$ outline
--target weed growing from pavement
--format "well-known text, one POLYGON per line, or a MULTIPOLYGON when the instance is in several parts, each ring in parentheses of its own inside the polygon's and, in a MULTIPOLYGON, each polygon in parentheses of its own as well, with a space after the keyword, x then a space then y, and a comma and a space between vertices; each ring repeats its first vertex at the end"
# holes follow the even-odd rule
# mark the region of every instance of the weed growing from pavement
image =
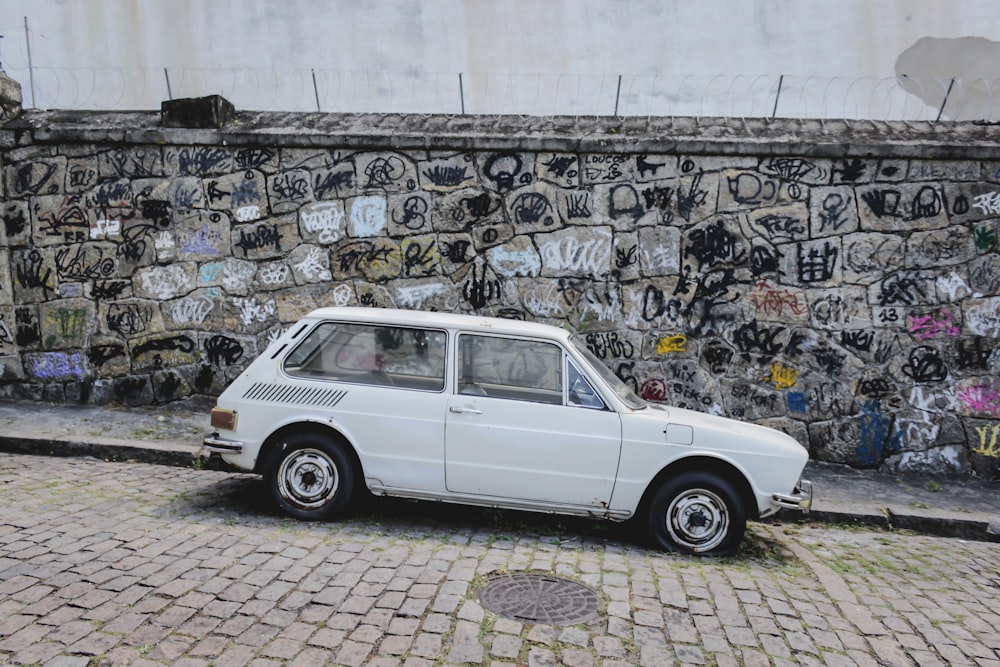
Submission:
POLYGON ((794 560, 793 556, 763 528, 751 523, 748 527, 744 538, 734 555, 707 561, 722 564, 728 567, 749 567, 753 565, 765 565, 773 567, 782 567, 794 560))

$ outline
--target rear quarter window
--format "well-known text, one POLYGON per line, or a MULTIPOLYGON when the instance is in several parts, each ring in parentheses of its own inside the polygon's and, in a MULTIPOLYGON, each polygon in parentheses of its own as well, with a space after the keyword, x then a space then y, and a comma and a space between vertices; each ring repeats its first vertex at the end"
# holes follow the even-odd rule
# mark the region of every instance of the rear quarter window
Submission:
POLYGON ((384 325, 331 322, 323 322, 315 327, 287 356, 283 363, 283 370, 290 376, 431 391, 442 391, 444 386, 447 333, 440 330, 384 325))

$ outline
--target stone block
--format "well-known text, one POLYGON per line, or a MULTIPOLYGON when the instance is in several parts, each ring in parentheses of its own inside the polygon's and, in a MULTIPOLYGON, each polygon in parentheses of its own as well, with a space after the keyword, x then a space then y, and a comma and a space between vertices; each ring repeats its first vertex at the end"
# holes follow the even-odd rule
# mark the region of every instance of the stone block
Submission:
POLYGON ((18 115, 21 111, 22 99, 21 84, 12 79, 0 70, 0 123, 4 122, 18 115))
POLYGON ((197 98, 185 98, 161 102, 161 123, 162 127, 183 128, 222 128, 235 114, 235 107, 226 99, 219 95, 213 95, 197 98))

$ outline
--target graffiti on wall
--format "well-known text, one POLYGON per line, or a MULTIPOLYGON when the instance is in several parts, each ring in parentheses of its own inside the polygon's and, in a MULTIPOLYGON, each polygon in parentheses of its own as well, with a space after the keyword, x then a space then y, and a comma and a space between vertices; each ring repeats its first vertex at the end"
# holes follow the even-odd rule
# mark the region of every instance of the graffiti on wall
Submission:
POLYGON ((644 398, 765 422, 792 432, 820 456, 860 466, 885 465, 901 453, 942 447, 940 425, 947 416, 965 420, 967 458, 999 458, 995 420, 1000 417, 1000 395, 993 379, 1000 374, 1000 252, 997 242, 1000 194, 978 163, 840 159, 511 151, 420 152, 259 147, 139 145, 85 154, 56 146, 44 158, 27 151, 4 158, 5 200, 0 203, 0 355, 20 357, 24 375, 0 381, 50 386, 109 380, 122 391, 133 383, 152 401, 174 400, 193 392, 216 392, 288 325, 316 306, 347 305, 449 310, 549 322, 579 330, 588 348, 644 398), (820 447, 820 439, 851 432, 856 441, 820 447))

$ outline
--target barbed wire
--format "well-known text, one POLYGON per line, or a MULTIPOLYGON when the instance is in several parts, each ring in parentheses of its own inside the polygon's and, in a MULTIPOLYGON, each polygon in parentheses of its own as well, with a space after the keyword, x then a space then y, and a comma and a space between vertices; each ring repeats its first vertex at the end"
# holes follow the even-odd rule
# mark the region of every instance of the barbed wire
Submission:
POLYGON ((157 110, 163 100, 221 93, 239 109, 262 111, 309 111, 418 114, 471 114, 536 116, 709 117, 890 120, 917 121, 960 120, 1000 121, 1000 79, 885 77, 835 77, 775 75, 726 75, 704 76, 474 73, 369 70, 229 68, 214 67, 140 68, 50 67, 10 68, 6 72, 26 89, 24 106, 43 109, 157 110))

